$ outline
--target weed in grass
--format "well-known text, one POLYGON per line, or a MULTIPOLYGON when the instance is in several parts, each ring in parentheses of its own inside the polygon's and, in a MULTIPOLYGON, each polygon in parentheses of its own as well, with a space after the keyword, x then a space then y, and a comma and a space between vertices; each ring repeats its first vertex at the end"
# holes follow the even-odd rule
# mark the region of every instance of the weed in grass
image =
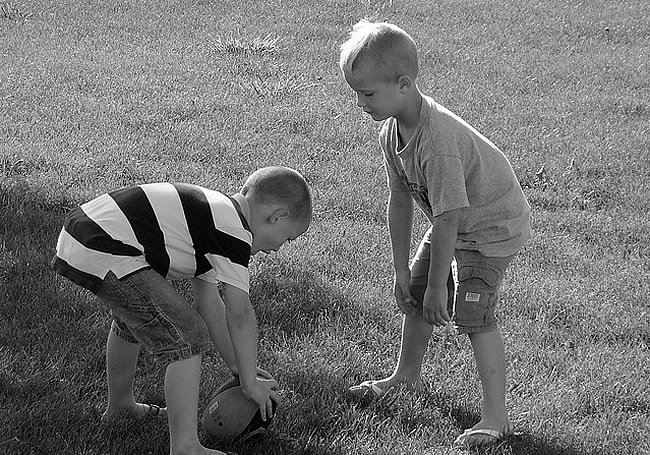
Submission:
POLYGON ((250 86, 256 95, 262 98, 267 98, 282 99, 287 96, 299 93, 314 87, 323 86, 321 82, 313 82, 305 81, 301 76, 281 77, 280 78, 272 77, 264 78, 257 74, 254 79, 250 81, 250 86))
POLYGON ((26 168, 24 159, 16 159, 9 156, 2 156, 2 172, 5 177, 12 177, 16 176, 25 175, 26 171, 26 168))
POLYGON ((0 20, 2 19, 14 21, 26 20, 32 17, 34 13, 28 13, 23 11, 16 6, 12 3, 8 2, 0 2, 0 20))
POLYGON ((253 37, 248 37, 241 34, 238 30, 236 37, 234 33, 226 36, 211 37, 212 46, 219 52, 236 55, 265 55, 275 53, 278 49, 279 37, 274 37, 271 33, 264 35, 253 37))

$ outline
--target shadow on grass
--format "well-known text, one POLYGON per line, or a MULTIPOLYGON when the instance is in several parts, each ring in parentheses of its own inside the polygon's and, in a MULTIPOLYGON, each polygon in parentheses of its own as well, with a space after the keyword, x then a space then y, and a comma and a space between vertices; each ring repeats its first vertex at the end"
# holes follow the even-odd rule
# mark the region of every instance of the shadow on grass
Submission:
MULTIPOLYGON (((32 328, 37 321, 31 319, 32 316, 44 319, 52 307, 54 292, 51 285, 55 275, 50 271, 49 262, 54 252, 56 241, 65 213, 64 202, 35 197, 28 190, 20 186, 6 188, 0 185, 0 283, 3 289, 4 304, 0 308, 0 314, 3 320, 11 320, 19 326, 25 325, 27 329, 32 328), (43 307, 45 300, 50 304, 43 307), (48 292, 44 297, 42 291, 48 292)), ((2 338, 2 343, 16 341, 2 338)))
POLYGON ((311 445, 305 445, 304 441, 301 441, 294 438, 288 438, 279 433, 271 432, 263 437, 255 438, 245 442, 239 443, 235 442, 215 443, 206 444, 206 446, 212 448, 223 451, 235 453, 241 455, 337 455, 349 455, 347 451, 327 446, 320 447, 311 445))
MULTIPOLYGON (((251 289, 251 299, 261 302, 255 309, 262 328, 279 330, 290 338, 316 334, 322 328, 321 323, 335 320, 343 326, 370 319, 381 324, 382 315, 372 313, 378 311, 371 307, 363 307, 336 288, 329 285, 313 273, 276 261, 269 261, 254 278, 255 282, 251 289)), ((418 407, 409 410, 407 392, 399 392, 393 397, 373 403, 344 396, 342 392, 349 386, 346 376, 314 374, 308 371, 284 374, 283 382, 291 388, 300 389, 302 403, 292 403, 292 410, 303 417, 304 421, 299 433, 310 429, 327 428, 336 432, 336 425, 332 425, 327 416, 319 412, 311 412, 307 409, 329 409, 331 413, 358 413, 357 419, 367 418, 368 413, 378 415, 382 419, 396 420, 397 425, 407 434, 426 428, 438 433, 435 437, 439 440, 448 440, 450 445, 456 435, 448 435, 449 428, 436 428, 432 420, 440 422, 446 415, 451 418, 456 428, 463 429, 471 427, 481 419, 480 414, 455 403, 456 397, 437 393, 426 394, 418 407)), ((531 455, 589 455, 589 453, 531 434, 518 432, 498 445, 481 449, 472 449, 467 453, 531 455)), ((300 453, 336 453, 331 447, 296 450, 289 442, 282 443, 282 435, 278 434, 271 439, 274 444, 264 446, 269 454, 300 453)), ((317 433, 321 441, 336 441, 337 437, 325 429, 317 433)), ((251 451, 246 453, 268 453, 251 451)), ((359 431, 365 431, 362 425, 359 431)))
POLYGON ((363 309, 342 292, 332 286, 328 285, 313 273, 284 262, 268 260, 259 272, 252 276, 251 291, 251 300, 255 306, 255 312, 261 325, 267 326, 288 336, 310 335, 319 330, 326 324, 336 321, 343 326, 370 316, 367 309, 363 309))
MULTIPOLYGON (((354 399, 354 402, 365 406, 366 411, 377 415, 383 418, 391 418, 398 419, 404 432, 411 433, 423 428, 431 429, 426 433, 437 436, 438 440, 447 440, 450 446, 457 434, 450 435, 443 432, 449 431, 448 427, 442 428, 434 423, 444 416, 448 416, 453 420, 457 429, 464 429, 469 428, 479 421, 481 416, 475 412, 454 404, 454 397, 445 394, 425 392, 423 396, 416 397, 404 389, 384 395, 380 400, 374 401, 354 399)), ((563 443, 558 440, 550 440, 542 436, 516 430, 515 433, 496 444, 482 448, 459 448, 460 452, 475 454, 488 455, 506 454, 511 455, 596 455, 601 452, 581 450, 563 443)))
MULTIPOLYGON (((477 453, 489 455, 492 454, 502 453, 507 450, 505 453, 516 455, 591 455, 591 452, 583 451, 564 445, 557 441, 550 441, 540 436, 515 430, 515 433, 507 438, 501 443, 493 447, 487 447, 483 449, 476 449, 477 453)), ((476 422, 480 420, 480 415, 475 412, 469 411, 460 407, 444 405, 441 409, 451 415, 457 423, 458 427, 463 429, 472 427, 476 422)), ((448 396, 446 400, 452 400, 448 396)))
POLYGON ((511 446, 511 453, 517 455, 598 455, 601 451, 583 451, 546 440, 541 437, 525 433, 517 433, 507 440, 511 446))
POLYGON ((0 346, 14 346, 24 353, 45 357, 53 351, 71 349, 73 343, 83 346, 96 339, 96 335, 105 328, 96 325, 97 307, 91 294, 59 277, 51 270, 50 262, 55 252, 56 242, 68 209, 76 204, 62 197, 29 187, 25 182, 7 186, 7 182, 0 182, 0 287, 3 303, 0 307, 0 321, 11 321, 10 325, 0 326, 0 346))
MULTIPOLYGON (((41 453, 75 454, 80 453, 99 453, 94 448, 101 444, 110 453, 153 453, 143 446, 162 441, 166 444, 167 437, 155 437, 140 445, 142 451, 112 450, 108 437, 115 437, 122 448, 130 446, 124 442, 129 433, 113 432, 98 423, 105 397, 104 348, 110 320, 108 313, 100 309, 91 294, 56 276, 49 266, 56 245, 56 241, 68 208, 77 204, 64 198, 44 193, 21 181, 11 182, 7 180, 0 183, 0 332, 0 401, 2 408, 0 415, 0 453, 24 454, 41 453)), ((157 402, 161 392, 150 392, 146 383, 139 392, 152 402, 157 402)), ((134 444, 143 439, 141 434, 129 439, 134 444)), ((136 431, 133 425, 126 424, 126 428, 136 431)), ((140 367, 150 362, 145 358, 140 367)), ((166 435, 166 428, 157 433, 166 435)))
MULTIPOLYGON (((106 425, 99 422, 105 398, 104 345, 110 319, 91 294, 57 277, 49 265, 68 207, 77 206, 76 202, 36 193, 27 186, 10 187, 0 184, 0 294, 3 300, 0 310, 0 400, 2 404, 0 450, 15 454, 46 453, 74 454, 82 453, 139 454, 165 454, 169 449, 166 422, 127 419, 106 425)), ((275 288, 272 280, 263 278, 258 287, 259 296, 283 306, 286 313, 265 312, 261 315, 268 324, 278 324, 282 330, 296 334, 309 329, 311 319, 325 306, 353 311, 341 298, 334 302, 328 291, 328 302, 320 302, 323 294, 305 302, 301 299, 299 312, 287 305, 282 296, 274 295, 277 289, 288 289, 279 282, 275 288)), ((250 454, 344 454, 333 447, 306 446, 299 436, 295 437, 278 423, 279 431, 272 431, 262 440, 252 440, 245 443, 217 444, 216 448, 250 454)), ((296 291, 294 303, 305 293, 297 291, 314 278, 302 274, 289 291, 296 291)), ((160 403, 163 396, 149 390, 145 384, 138 395, 149 402, 160 403)), ((150 379, 147 363, 141 356, 136 382, 150 379)))
MULTIPOLYGON (((13 453, 119 453, 124 454, 168 452, 166 423, 155 421, 133 423, 128 420, 109 426, 99 424, 101 393, 105 388, 102 356, 108 318, 97 313, 97 306, 89 304, 93 296, 78 294, 74 285, 60 293, 60 284, 48 266, 68 206, 75 205, 65 200, 31 196, 22 189, 8 189, 0 185, 0 289, 3 300, 0 310, 0 346, 2 357, 0 376, 0 400, 3 404, 0 426, 5 436, 0 439, 0 451, 9 449, 13 453)), ((340 433, 356 428, 365 431, 363 425, 353 421, 360 411, 344 399, 341 393, 347 386, 345 374, 332 375, 310 370, 285 372, 283 381, 296 392, 293 402, 278 418, 265 440, 217 447, 242 453, 277 455, 320 454, 342 455, 348 452, 335 446, 342 443, 340 433)), ((375 308, 362 306, 312 273, 284 263, 271 261, 253 278, 252 299, 263 303, 255 307, 262 329, 281 332, 290 339, 315 334, 323 323, 349 326, 366 319, 381 324, 385 316, 375 308)), ((528 434, 518 434, 508 440, 510 454, 587 454, 528 434)), ((453 418, 459 428, 469 427, 479 419, 478 415, 452 403, 452 397, 432 395, 425 400, 425 405, 453 418)), ((422 413, 398 413, 375 407, 371 410, 401 421, 400 425, 408 430, 431 427, 431 419, 422 413)), ((161 397, 160 392, 148 395, 156 403, 161 397)), ((492 448, 482 453, 496 453, 492 448)))

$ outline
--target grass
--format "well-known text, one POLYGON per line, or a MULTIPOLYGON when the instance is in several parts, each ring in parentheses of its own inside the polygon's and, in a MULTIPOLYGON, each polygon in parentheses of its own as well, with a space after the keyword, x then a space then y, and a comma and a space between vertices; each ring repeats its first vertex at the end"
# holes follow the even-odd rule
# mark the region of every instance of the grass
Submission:
POLYGON ((11 3, 7 2, 0 2, 0 20, 8 20, 15 21, 24 20, 29 18, 33 15, 30 13, 25 13, 15 5, 11 3))
POLYGON ((237 37, 232 33, 228 36, 218 36, 213 39, 213 44, 216 50, 221 53, 240 54, 264 54, 273 53, 277 50, 279 38, 267 33, 267 35, 250 38, 243 36, 239 33, 237 37))
MULTIPOLYGON (((311 229, 301 238, 273 256, 256 258, 252 266, 252 296, 260 324, 260 361, 282 383, 284 404, 264 441, 219 446, 246 454, 465 454, 451 445, 456 435, 479 419, 479 386, 467 339, 436 330, 424 363, 425 394, 415 398, 402 390, 368 407, 346 401, 341 392, 351 384, 392 371, 399 340, 400 317, 390 295, 392 271, 385 222, 385 179, 376 139, 378 126, 359 112, 337 69, 338 48, 353 23, 363 17, 391 20, 411 32, 421 48, 421 88, 481 130, 506 152, 533 208, 534 235, 508 273, 500 313, 507 350, 508 402, 518 433, 501 446, 476 452, 491 454, 650 454, 650 314, 648 305, 650 261, 649 113, 650 9, 646 1, 597 1, 586 3, 526 0, 363 2, 223 2, 207 0, 120 1, 90 2, 18 0, 0 3, 0 339, 0 452, 15 454, 167 454, 167 428, 161 423, 98 425, 106 398, 103 351, 110 317, 91 295, 54 276, 47 267, 66 210, 104 191, 127 184, 165 180, 193 182, 231 192, 254 168, 278 162, 301 170, 316 190, 316 213, 311 229)), ((163 366, 143 353, 135 385, 142 399, 163 404, 163 366)), ((214 355, 205 361, 200 405, 226 377, 222 362, 214 355)), ((427 227, 422 216, 417 218, 415 242, 427 227)))

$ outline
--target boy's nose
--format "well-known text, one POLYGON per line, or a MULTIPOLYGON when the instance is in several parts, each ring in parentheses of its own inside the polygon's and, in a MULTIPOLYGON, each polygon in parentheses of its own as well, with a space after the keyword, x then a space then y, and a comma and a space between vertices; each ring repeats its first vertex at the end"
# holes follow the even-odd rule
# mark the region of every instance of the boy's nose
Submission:
POLYGON ((362 108, 363 107, 365 106, 365 102, 363 100, 362 95, 357 94, 357 106, 362 108))

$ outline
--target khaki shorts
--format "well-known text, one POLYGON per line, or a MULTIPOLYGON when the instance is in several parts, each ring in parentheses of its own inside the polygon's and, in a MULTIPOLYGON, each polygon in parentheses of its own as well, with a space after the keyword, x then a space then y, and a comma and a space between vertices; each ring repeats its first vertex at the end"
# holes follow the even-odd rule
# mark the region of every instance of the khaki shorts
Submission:
MULTIPOLYGON (((497 330, 498 326, 495 311, 499 298, 499 289, 504 277, 505 271, 516 255, 504 257, 487 257, 475 251, 465 250, 455 250, 456 274, 450 269, 447 286, 449 294, 448 303, 448 311, 456 328, 459 333, 477 333, 497 330)), ((431 229, 425 235, 411 264, 411 293, 421 306, 428 279, 430 256, 430 243, 431 229)))

